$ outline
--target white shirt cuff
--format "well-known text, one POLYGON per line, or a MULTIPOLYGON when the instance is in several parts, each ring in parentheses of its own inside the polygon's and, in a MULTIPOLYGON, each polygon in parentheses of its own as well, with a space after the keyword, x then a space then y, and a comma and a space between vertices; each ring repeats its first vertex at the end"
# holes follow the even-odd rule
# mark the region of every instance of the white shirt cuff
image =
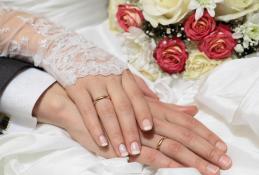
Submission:
POLYGON ((11 132, 30 131, 36 127, 37 121, 32 115, 33 108, 39 98, 47 88, 51 85, 56 81, 53 77, 46 73, 40 70, 34 68, 30 68, 22 72, 15 77, 8 85, 2 95, 0 99, 0 111, 6 114, 11 117, 9 126, 6 131, 7 133, 11 132))

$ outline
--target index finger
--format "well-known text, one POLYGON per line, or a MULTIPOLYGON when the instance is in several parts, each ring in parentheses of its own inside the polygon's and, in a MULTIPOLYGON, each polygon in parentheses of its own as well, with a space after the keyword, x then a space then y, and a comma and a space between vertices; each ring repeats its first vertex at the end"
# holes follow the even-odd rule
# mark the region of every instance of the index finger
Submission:
MULTIPOLYGON (((175 111, 173 116, 170 115, 169 117, 169 113, 166 113, 166 118, 169 122, 178 124, 193 131, 200 136, 205 139, 210 143, 219 149, 225 152, 227 151, 227 146, 215 133, 210 130, 203 124, 199 121, 191 116, 188 115, 183 113, 176 112, 175 111)), ((171 115, 171 112, 170 113, 171 115)))

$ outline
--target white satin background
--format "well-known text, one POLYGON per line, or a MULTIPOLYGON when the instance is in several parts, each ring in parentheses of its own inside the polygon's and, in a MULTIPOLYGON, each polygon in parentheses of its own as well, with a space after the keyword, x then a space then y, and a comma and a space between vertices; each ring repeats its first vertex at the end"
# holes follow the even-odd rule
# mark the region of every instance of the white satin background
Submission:
MULTIPOLYGON (((207 126, 225 140, 229 147, 229 154, 233 159, 234 164, 232 169, 220 173, 223 175, 259 175, 259 140, 250 127, 240 126, 241 121, 246 122, 246 126, 252 126, 257 128, 255 121, 258 120, 258 112, 253 107, 259 104, 256 91, 257 84, 253 82, 259 73, 256 69, 257 59, 253 62, 249 60, 248 63, 228 63, 223 66, 212 73, 206 81, 199 81, 195 82, 180 80, 170 80, 164 79, 154 84, 148 82, 153 89, 159 94, 163 101, 174 102, 180 104, 189 104, 199 101, 200 111, 196 118, 203 122, 207 126), (238 72, 242 67, 251 71, 244 73, 238 72), (229 81, 226 77, 232 78, 229 81), (230 67, 232 71, 228 71, 230 67), (194 100, 195 95, 197 100, 194 100)), ((119 175, 123 174, 154 175, 200 175, 195 169, 184 168, 182 169, 162 169, 154 171, 137 163, 127 163, 127 159, 114 159, 106 160, 100 157, 94 155, 83 148, 69 137, 67 133, 60 129, 49 125, 40 125, 36 130, 30 133, 19 133, 0 136, 0 175, 72 175, 119 175)), ((102 22, 106 13, 105 8, 107 2, 100 0, 39 0, 35 1, 31 0, 2 0, 14 6, 21 7, 35 12, 46 13, 51 19, 68 27, 75 29, 86 37, 105 49, 123 59, 126 59, 121 51, 119 40, 107 29, 107 22, 102 22), (88 19, 88 16, 94 11, 100 13, 97 18, 88 19), (88 5, 98 1, 99 6, 96 7, 88 5), (86 9, 91 9, 90 14, 86 9)))

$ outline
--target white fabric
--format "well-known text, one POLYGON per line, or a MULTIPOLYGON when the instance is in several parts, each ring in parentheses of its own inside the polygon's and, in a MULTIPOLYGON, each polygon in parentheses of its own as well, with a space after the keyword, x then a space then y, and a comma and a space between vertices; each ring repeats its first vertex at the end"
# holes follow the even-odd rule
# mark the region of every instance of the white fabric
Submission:
POLYGON ((4 91, 0 99, 0 111, 1 111, 11 116, 11 121, 9 125, 7 130, 5 131, 6 133, 23 131, 26 130, 30 131, 34 128, 36 128, 37 120, 32 115, 32 111, 36 102, 43 92, 52 84, 56 81, 53 77, 46 73, 37 69, 31 68, 22 72, 15 77, 8 85, 4 91))
POLYGON ((202 86, 199 91, 196 98, 199 103, 225 119, 229 123, 233 125, 242 126, 247 126, 255 132, 259 136, 259 70, 259 57, 256 57, 243 60, 234 60, 227 63, 223 65, 219 68, 214 71, 208 78, 202 86))
POLYGON ((107 18, 107 11, 103 10, 108 6, 108 0, 21 0, 0 0, 5 4, 12 7, 12 6, 21 8, 29 11, 35 13, 43 15, 49 18, 53 21, 70 29, 79 29, 86 26, 93 25, 97 24, 103 21, 107 18))
MULTIPOLYGON (((137 163, 127 163, 127 159, 121 159, 119 158, 107 160, 96 156, 82 148, 75 142, 70 139, 65 132, 53 126, 48 125, 38 126, 38 129, 32 133, 22 133, 5 135, 4 137, 0 138, 0 143, 1 147, 0 152, 0 173, 4 175, 12 175, 16 174, 23 175, 44 175, 48 174, 53 175, 118 175, 134 174, 138 175, 145 174, 151 174, 151 170, 145 168, 137 163)), ((196 170, 191 170, 195 173, 190 173, 190 169, 178 169, 173 172, 170 170, 159 170, 157 175, 184 175, 181 173, 186 172, 185 175, 199 175, 196 170)))
MULTIPOLYGON (((46 125, 42 125, 33 132, 29 133, 18 133, 2 136, 0 138, 0 174, 7 175, 60 175, 118 175, 131 174, 144 175, 200 175, 196 170, 187 168, 179 169, 161 169, 157 171, 153 171, 136 163, 127 164, 125 159, 117 159, 105 160, 90 153, 69 138, 62 130, 52 126, 46 125)), ((225 140, 229 146, 229 154, 233 159, 234 165, 230 170, 221 172, 221 175, 258 175, 259 169, 258 163, 259 161, 259 147, 258 138, 250 131, 245 128, 234 128, 219 118, 218 115, 213 115, 206 113, 208 107, 201 107, 201 111, 196 117, 212 130, 225 140)), ((186 82, 182 80, 169 80, 172 86, 168 86, 168 80, 165 79, 150 85, 153 88, 157 91, 164 101, 176 102, 180 104, 188 104, 194 102, 193 97, 196 95, 201 82, 186 82)), ((103 24, 89 28, 82 26, 78 28, 81 34, 83 34, 90 40, 119 57, 124 59, 117 41, 113 35, 108 31, 106 22, 103 24)), ((79 7, 81 3, 89 0, 73 0, 61 2, 63 0, 45 0, 46 4, 39 0, 39 5, 32 10, 37 11, 37 8, 42 9, 46 12, 50 9, 54 11, 60 9, 58 2, 62 6, 63 14, 69 13, 69 4, 78 4, 79 7), (56 6, 50 6, 53 2, 56 6)), ((106 9, 95 9, 96 12, 104 13, 106 9)), ((19 4, 21 0, 10 0, 15 3, 19 4)), ((82 20, 82 16, 77 16, 75 19, 82 20)), ((76 20, 71 20, 70 22, 66 21, 72 25, 76 20)), ((83 9, 78 10, 83 12, 83 9)), ((62 23, 65 21, 59 21, 62 23)), ((28 0, 23 1, 28 2, 28 0)))

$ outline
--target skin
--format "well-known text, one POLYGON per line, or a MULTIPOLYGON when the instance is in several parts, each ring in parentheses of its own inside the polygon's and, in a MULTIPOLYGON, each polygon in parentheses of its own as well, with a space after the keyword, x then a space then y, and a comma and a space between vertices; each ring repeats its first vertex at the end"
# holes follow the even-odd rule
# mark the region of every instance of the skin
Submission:
MULTIPOLYGON (((231 166, 231 161, 226 154, 227 147, 220 138, 210 131, 201 123, 193 117, 197 112, 197 108, 192 106, 188 107, 183 107, 159 102, 155 96, 146 89, 142 83, 140 90, 144 88, 143 92, 147 91, 144 96, 146 100, 152 116, 154 124, 154 129, 149 132, 143 132, 140 128, 138 131, 140 134, 140 141, 142 145, 140 154, 135 156, 130 156, 130 161, 135 161, 156 168, 196 167, 203 175, 215 175, 220 174, 220 169, 229 169, 231 166), (156 145, 163 135, 166 137, 159 150, 156 150, 156 145), (222 162, 222 157, 228 158, 228 161, 222 162), (221 146, 219 147, 219 142, 221 146)), ((117 153, 110 141, 106 147, 101 147, 96 144, 85 124, 78 109, 71 99, 68 96, 64 89, 57 84, 53 84, 42 96, 34 108, 34 116, 37 116, 40 122, 52 124, 64 128, 71 136, 75 140, 81 144, 82 146, 98 155, 108 158, 116 157, 117 153)))
POLYGON ((77 106, 82 117, 83 122, 97 144, 104 147, 107 146, 109 140, 115 151, 118 156, 127 156, 128 154, 135 155, 140 153, 141 146, 138 131, 138 127, 143 131, 147 131, 151 130, 153 126, 153 122, 148 103, 144 98, 144 94, 139 87, 133 75, 127 70, 120 75, 98 76, 87 76, 77 80, 76 84, 65 89, 68 95, 77 106), (93 101, 99 97, 109 95, 110 99, 108 98, 99 101, 94 105, 93 101), (119 149, 121 145, 127 148, 127 152, 123 154, 119 149))

